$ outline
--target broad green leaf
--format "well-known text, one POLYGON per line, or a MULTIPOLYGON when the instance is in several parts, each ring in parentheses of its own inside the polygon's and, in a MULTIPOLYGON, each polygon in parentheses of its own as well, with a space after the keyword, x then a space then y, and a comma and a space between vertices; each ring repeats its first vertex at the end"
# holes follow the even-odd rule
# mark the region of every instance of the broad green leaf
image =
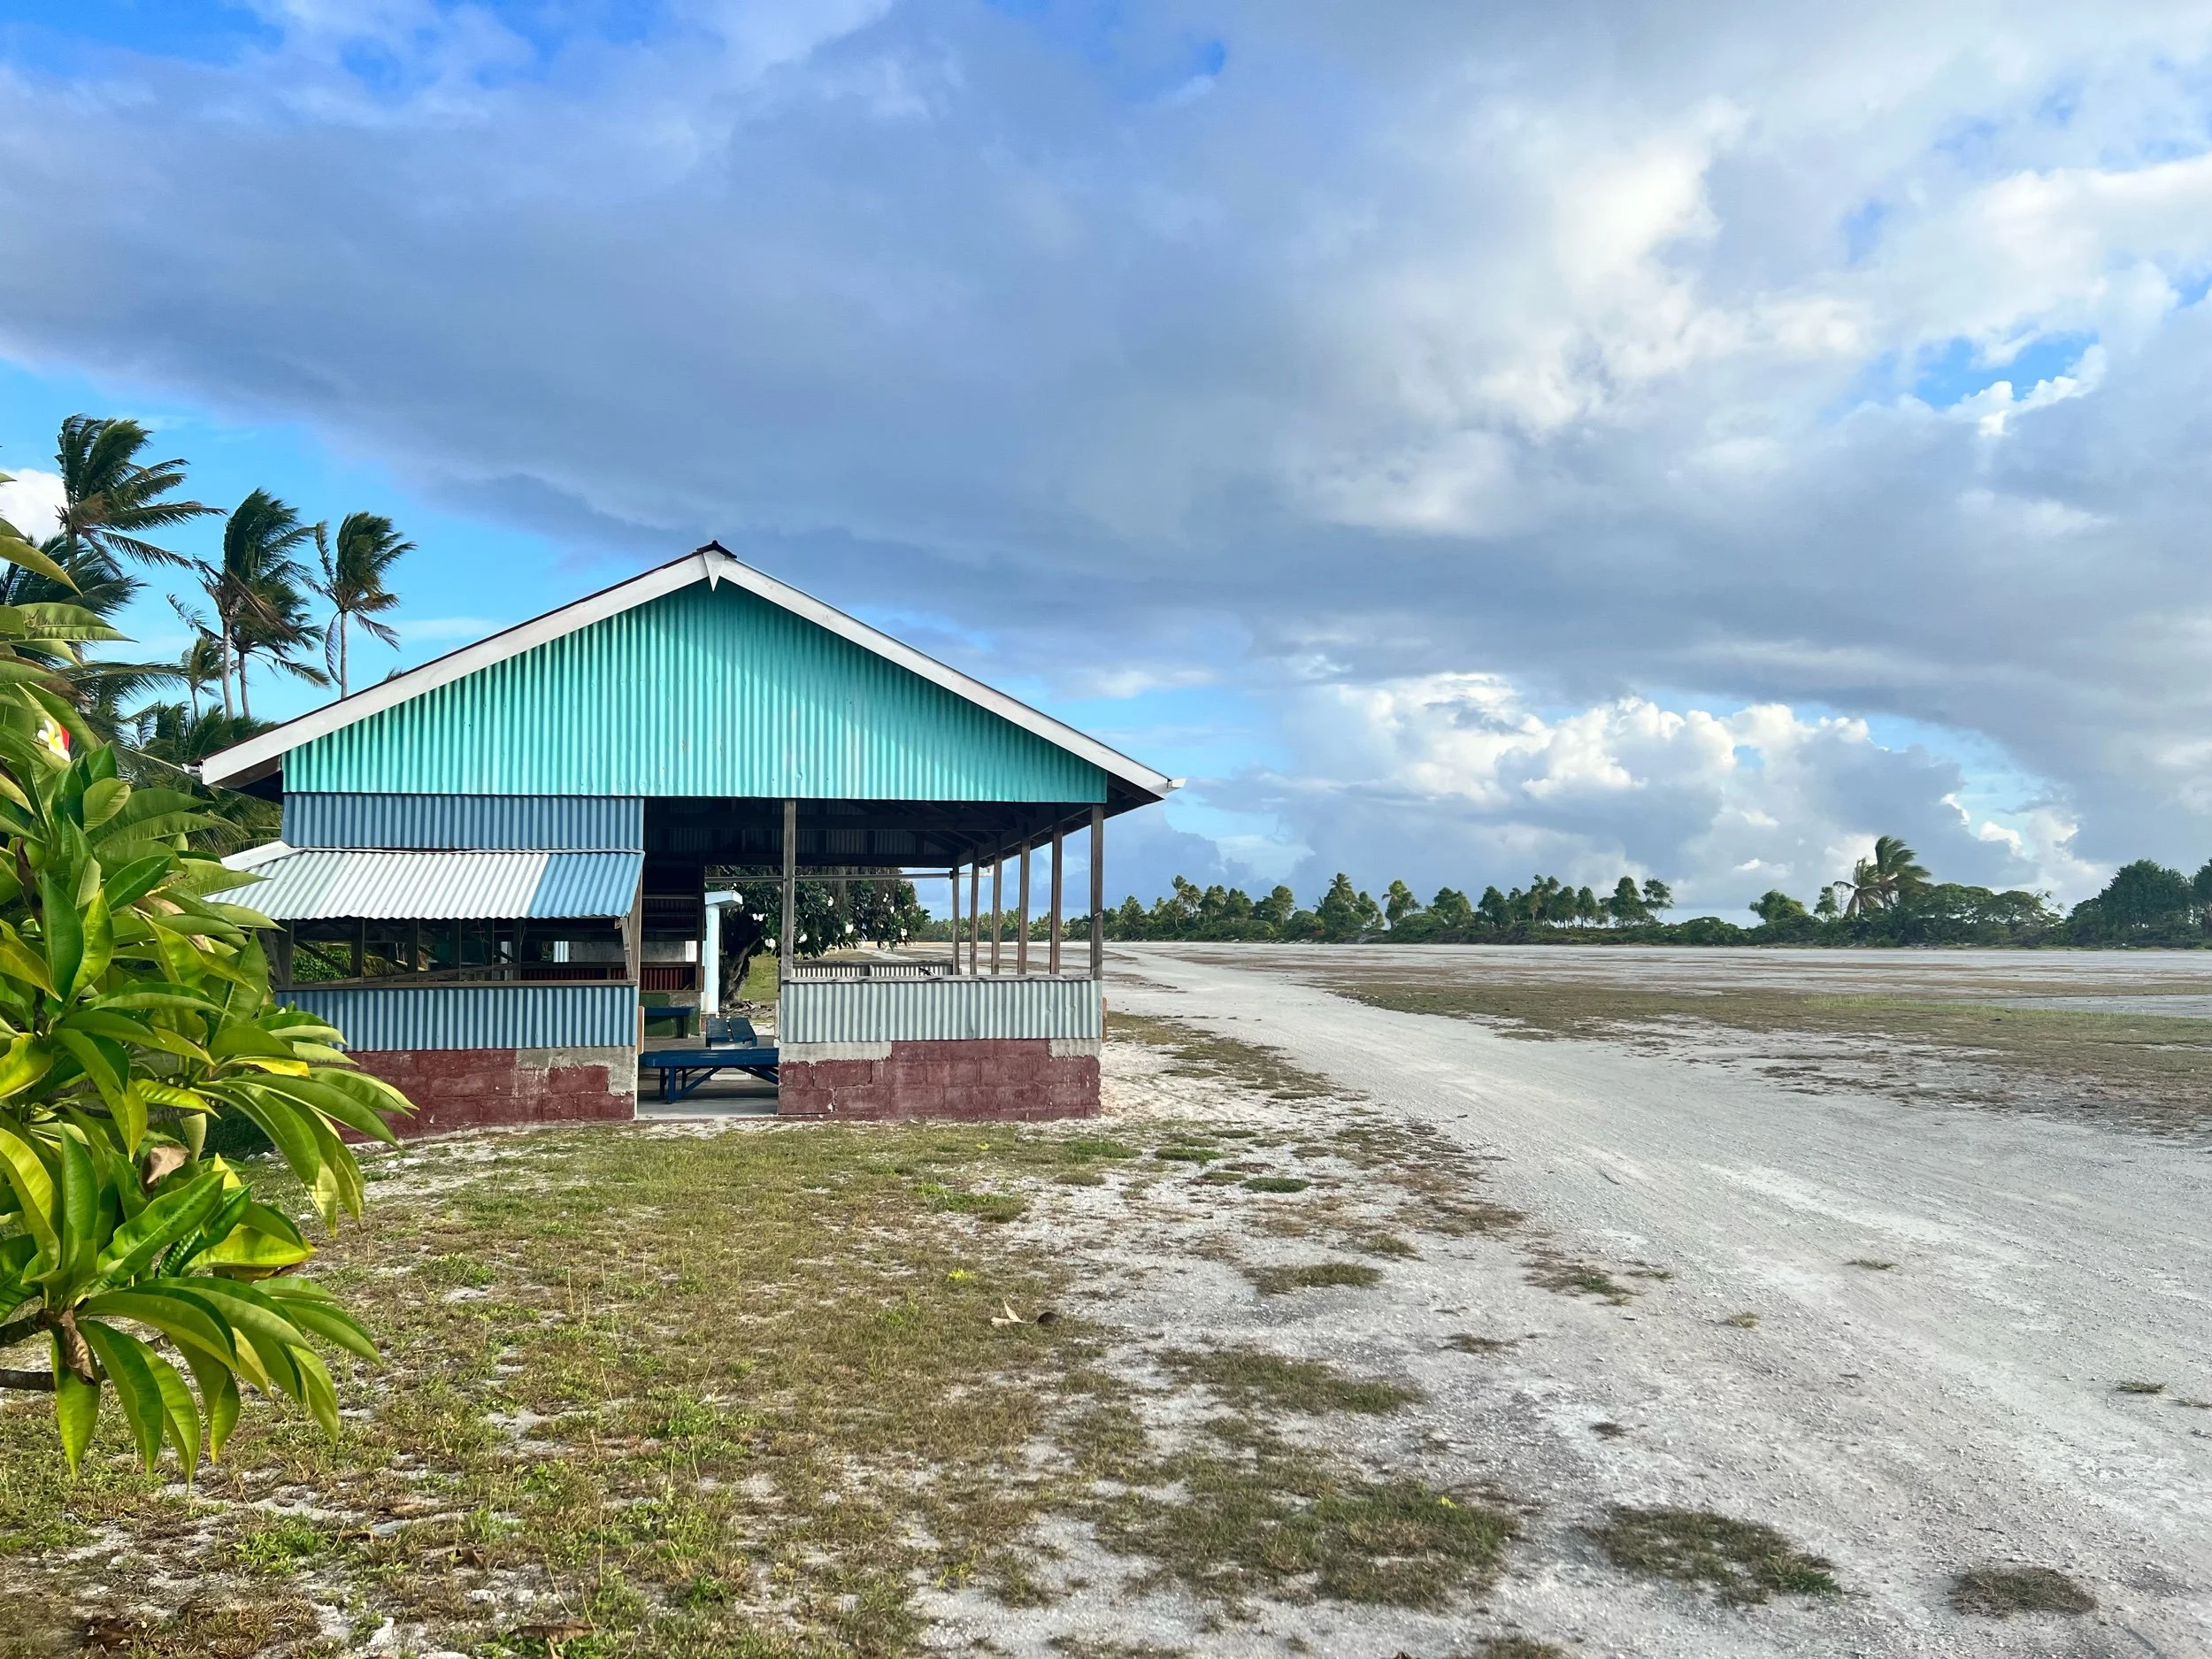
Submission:
POLYGON ((53 1179, 29 1141, 23 1137, 8 1120, 0 1117, 0 1162, 15 1197, 26 1231, 38 1241, 42 1257, 50 1263, 58 1263, 60 1254, 53 1179))
POLYGON ((188 1388, 167 1359, 150 1348, 145 1356, 159 1389, 163 1403, 165 1432, 178 1455, 188 1483, 196 1476, 202 1436, 200 1414, 188 1388))
POLYGON ((173 1291, 142 1287, 109 1292, 89 1298, 81 1306, 84 1312, 99 1317, 128 1319, 161 1332, 183 1349, 196 1348, 227 1366, 234 1363, 237 1353, 227 1324, 206 1304, 173 1291))
POLYGON ((302 1184, 313 1187, 319 1170, 319 1153, 313 1138, 302 1119, 302 1109, 264 1089, 242 1080, 229 1079, 204 1087, 203 1092, 227 1101, 264 1131, 302 1184))
POLYGON ((50 1048, 42 1041, 26 1033, 14 1038, 0 1058, 0 1100, 16 1094, 40 1080, 51 1068, 54 1060, 50 1048))
POLYGON ((150 1105, 197 1113, 211 1113, 217 1110, 216 1105, 196 1091, 171 1084, 148 1081, 136 1085, 146 1102, 150 1105))
POLYGON ((104 890, 111 913, 122 911, 155 889, 174 867, 173 856, 157 854, 134 860, 107 876, 104 890))
POLYGON ((292 1349, 289 1356, 298 1369, 303 1402, 329 1436, 335 1440, 340 1432, 337 1401, 334 1383, 321 1358, 310 1348, 303 1346, 292 1349))
POLYGON ((158 1254, 199 1226, 221 1202, 224 1194, 224 1177, 212 1172, 199 1176, 186 1186, 164 1194, 116 1231, 97 1263, 101 1282, 122 1286, 145 1271, 158 1254))
POLYGON ((118 1048, 75 1029, 63 1027, 55 1032, 55 1041, 76 1061, 101 1094, 104 1102, 111 1102, 120 1094, 128 1064, 127 1056, 118 1048))
POLYGON ((381 1357, 372 1339, 361 1324, 331 1301, 283 1294, 288 1287, 311 1283, 290 1277, 268 1280, 259 1286, 267 1294, 280 1301, 288 1317, 303 1329, 373 1363, 381 1357))
POLYGON ((73 985, 85 954, 85 929, 74 901, 73 883, 66 882, 50 867, 40 874, 42 936, 50 987, 60 995, 73 985))
POLYGON ((363 1102, 356 1092, 337 1087, 337 1079, 326 1072, 306 1079, 273 1079, 262 1086, 265 1090, 296 1099, 360 1133, 366 1134, 393 1146, 398 1141, 375 1108, 363 1102))
POLYGON ((0 972, 37 987, 50 995, 57 993, 48 962, 14 937, 0 937, 0 972))
POLYGON ((253 1021, 239 1020, 226 1023, 207 1043, 209 1053, 219 1057, 261 1056, 289 1061, 293 1058, 291 1048, 286 1041, 265 1030, 253 1021))
POLYGON ((59 1336, 56 1333, 51 1341, 57 1421, 67 1467, 73 1476, 78 1473, 83 1454, 91 1441, 96 1426, 101 1391, 98 1384, 84 1382, 64 1364, 59 1336))
POLYGON ((64 567, 23 538, 12 532, 0 535, 0 559, 25 569, 73 590, 77 587, 64 567))
POLYGON ((249 1225, 238 1225, 225 1239, 196 1256, 195 1266, 214 1269, 232 1279, 275 1273, 305 1260, 313 1254, 312 1248, 249 1225))
POLYGON ((92 1278, 97 1250, 100 1185, 93 1161, 83 1142, 73 1134, 65 1133, 59 1137, 61 1169, 61 1251, 59 1263, 48 1280, 73 1293, 92 1278))
POLYGON ((87 788, 82 802, 83 822, 88 831, 98 828, 116 815, 129 799, 132 792, 131 786, 119 779, 111 777, 99 780, 87 788))
MULTIPOLYGON (((82 955, 66 994, 73 999, 96 982, 107 970, 113 952, 113 933, 109 909, 104 895, 96 888, 85 902, 81 920, 82 955)), ((96 878, 97 865, 88 865, 88 871, 96 878)))
POLYGON ((183 1355, 196 1379, 205 1409, 209 1455, 212 1460, 219 1460, 238 1417, 240 1403, 236 1378, 228 1363, 203 1354, 198 1348, 184 1348, 183 1355))
POLYGON ((133 1337, 92 1318, 80 1321, 81 1331, 108 1376, 139 1448, 142 1464, 150 1472, 157 1462, 164 1432, 164 1405, 159 1387, 147 1362, 143 1345, 133 1337))

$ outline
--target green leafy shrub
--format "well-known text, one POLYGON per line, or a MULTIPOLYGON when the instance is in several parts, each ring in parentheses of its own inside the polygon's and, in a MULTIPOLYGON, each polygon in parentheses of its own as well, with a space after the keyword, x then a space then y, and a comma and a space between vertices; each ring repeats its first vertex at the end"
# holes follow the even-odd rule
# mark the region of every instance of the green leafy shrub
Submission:
MULTIPOLYGON (((310 1014, 276 1005, 257 931, 272 925, 252 910, 205 896, 236 886, 236 874, 188 850, 188 835, 212 822, 181 792, 131 787, 64 696, 51 664, 74 660, 75 641, 116 636, 80 607, 0 605, 0 1352, 45 1336, 50 1371, 0 1370, 0 1386, 52 1392, 63 1453, 75 1470, 111 1391, 150 1470, 166 1442, 190 1475, 204 1444, 218 1456, 240 1412, 241 1387, 291 1396, 334 1434, 337 1398, 319 1344, 375 1358, 369 1335, 322 1287, 294 1272, 313 1252, 292 1219, 263 1203, 221 1155, 207 1150, 208 1125, 238 1122, 257 1129, 307 1188, 326 1225, 361 1210, 363 1179, 341 1129, 390 1142, 385 1114, 411 1110, 402 1094, 351 1067, 340 1033, 310 1014)), ((0 558, 42 571, 47 561, 0 523, 0 558)))

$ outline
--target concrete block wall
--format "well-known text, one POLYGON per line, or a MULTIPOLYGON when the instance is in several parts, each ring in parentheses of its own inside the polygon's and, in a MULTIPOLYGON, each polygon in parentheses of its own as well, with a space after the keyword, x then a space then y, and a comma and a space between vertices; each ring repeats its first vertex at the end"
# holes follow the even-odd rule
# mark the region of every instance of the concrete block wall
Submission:
POLYGON ((393 1119, 394 1131, 403 1138, 476 1126, 588 1121, 628 1121, 636 1115, 637 1062, 634 1048, 603 1048, 499 1049, 480 1048, 356 1051, 352 1056, 361 1067, 401 1089, 418 1107, 413 1117, 393 1119))
POLYGON ((787 1047, 780 1054, 778 1115, 872 1120, 926 1118, 981 1121, 1025 1121, 1096 1116, 1101 1109, 1098 1043, 1037 1038, 995 1038, 959 1041, 901 1041, 875 1044, 818 1044, 787 1047))

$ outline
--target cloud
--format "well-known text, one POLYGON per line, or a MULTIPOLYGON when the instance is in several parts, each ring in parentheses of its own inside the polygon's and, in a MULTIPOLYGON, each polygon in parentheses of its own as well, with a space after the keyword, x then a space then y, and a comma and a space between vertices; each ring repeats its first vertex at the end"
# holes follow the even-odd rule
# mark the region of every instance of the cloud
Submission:
POLYGON ((1312 846, 1293 881, 1307 895, 1339 868, 1371 885, 1402 877, 1420 888, 1522 884, 1536 872, 1605 887, 1624 874, 1662 877, 1689 910, 1734 912, 1777 886, 1809 901, 1868 853, 1878 833, 1902 834, 1944 879, 2057 891, 2071 901, 2094 890, 2102 875, 2071 856, 2071 822, 2028 799, 2000 822, 1961 805, 1967 781, 1958 764, 1915 746, 1886 748, 1856 718, 1801 715, 1776 703, 1718 713, 1629 697, 1575 711, 1541 715, 1501 677, 1464 673, 1312 688, 1297 697, 1289 725, 1297 749, 1294 765, 1210 785, 1209 799, 1295 824, 1312 846))
POLYGON ((9 482, 0 483, 0 517, 35 544, 56 533, 58 513, 65 500, 61 475, 32 468, 13 469, 9 482))
MULTIPOLYGON (((1632 860, 1734 904, 1755 872, 1805 874, 1877 829, 1926 837, 1963 872, 2025 870, 2068 888, 2129 856, 2194 864, 2212 841, 2212 565, 2200 556, 2212 357, 2212 148, 2205 135, 2212 13, 2175 4, 1626 10, 1588 4, 1392 8, 1146 3, 1102 12, 859 0, 835 6, 672 4, 626 33, 595 32, 595 11, 267 0, 268 35, 209 60, 125 55, 0 69, 0 352, 188 394, 238 419, 303 420, 439 502, 490 510, 613 564, 709 536, 843 603, 938 619, 963 666, 1084 695, 1221 684, 1267 700, 1301 765, 1214 790, 1268 803, 1279 848, 1463 846, 1464 860, 1632 860), (1852 719, 1901 718, 1995 754, 2048 797, 1990 837, 1943 818, 1956 759, 1881 749, 1852 719), (1317 732, 1382 745, 1392 764, 1349 765, 1311 746, 1317 732)), ((534 600, 570 597, 573 572, 551 571, 534 600)))

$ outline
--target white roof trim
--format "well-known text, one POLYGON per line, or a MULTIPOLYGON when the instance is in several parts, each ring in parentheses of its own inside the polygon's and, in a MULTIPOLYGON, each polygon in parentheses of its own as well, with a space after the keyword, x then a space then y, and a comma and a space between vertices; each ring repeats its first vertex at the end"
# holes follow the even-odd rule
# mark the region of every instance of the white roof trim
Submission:
POLYGON ((499 662, 703 580, 713 587, 725 579, 969 701, 1158 798, 1181 784, 1093 738, 736 559, 714 542, 699 550, 311 711, 206 759, 198 769, 204 782, 219 785, 256 776, 290 750, 499 662))

